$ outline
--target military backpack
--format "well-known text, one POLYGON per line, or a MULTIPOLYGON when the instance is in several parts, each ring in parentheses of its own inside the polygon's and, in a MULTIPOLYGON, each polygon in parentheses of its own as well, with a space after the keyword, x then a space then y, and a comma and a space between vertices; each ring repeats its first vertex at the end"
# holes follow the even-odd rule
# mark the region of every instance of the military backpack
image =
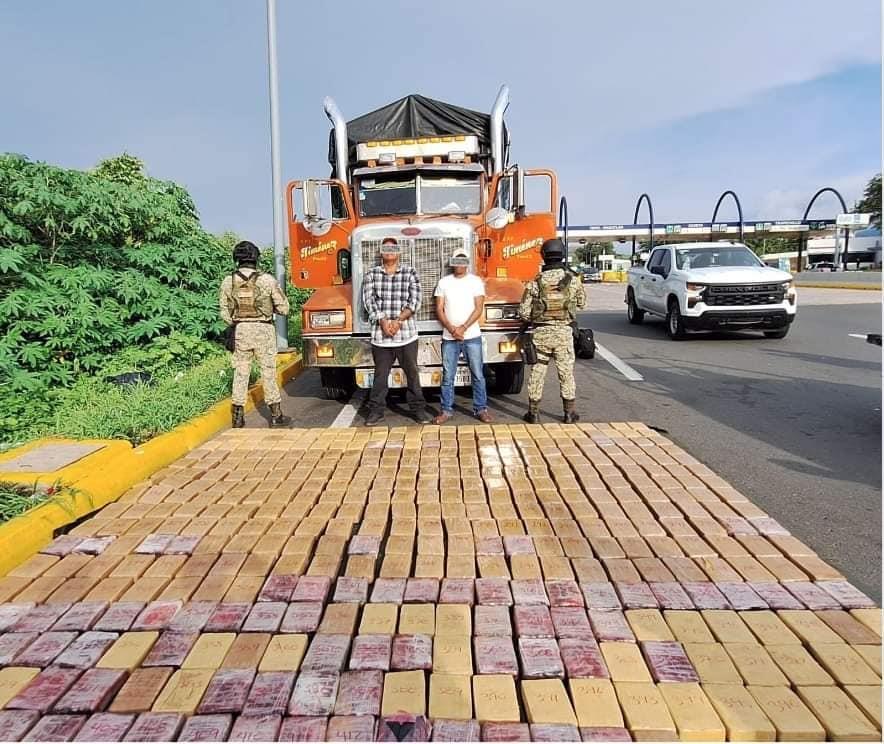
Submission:
POLYGON ((260 289, 257 285, 261 272, 255 271, 247 276, 236 270, 232 276, 232 293, 234 308, 232 315, 234 321, 261 320, 272 318, 273 310, 273 303, 270 294, 260 289))
POLYGON ((544 281, 543 274, 539 274, 535 280, 539 290, 538 301, 532 305, 532 322, 539 323, 558 321, 572 322, 573 318, 573 311, 569 293, 569 288, 574 276, 571 272, 566 271, 564 276, 558 283, 551 285, 544 281))

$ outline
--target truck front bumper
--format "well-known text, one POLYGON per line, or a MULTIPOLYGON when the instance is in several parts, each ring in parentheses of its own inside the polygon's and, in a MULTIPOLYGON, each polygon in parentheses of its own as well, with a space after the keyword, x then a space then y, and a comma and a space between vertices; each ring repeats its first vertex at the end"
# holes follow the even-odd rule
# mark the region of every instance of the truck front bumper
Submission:
POLYGON ((685 327, 689 330, 710 330, 724 328, 744 329, 749 328, 778 329, 782 328, 793 322, 796 316, 794 312, 789 314, 784 308, 775 309, 744 309, 727 311, 717 310, 708 310, 697 316, 682 315, 685 327))
MULTIPOLYGON (((322 367, 374 368, 370 338, 366 336, 322 336, 306 335, 302 337, 304 359, 307 366, 322 367)), ((521 346, 518 331, 483 331, 482 335, 484 364, 492 364, 522 361, 521 346)), ((442 367, 442 337, 438 334, 418 336, 418 365, 423 368, 442 367)))

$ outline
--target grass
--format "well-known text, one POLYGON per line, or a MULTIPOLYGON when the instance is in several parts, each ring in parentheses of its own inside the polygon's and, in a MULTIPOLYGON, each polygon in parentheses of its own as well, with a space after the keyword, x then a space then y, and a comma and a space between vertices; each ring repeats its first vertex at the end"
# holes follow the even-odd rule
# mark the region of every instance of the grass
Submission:
POLYGON ((35 432, 35 436, 60 436, 74 438, 125 439, 138 445, 204 412, 213 405, 231 394, 232 374, 228 357, 222 353, 208 359, 187 370, 155 378, 155 383, 151 385, 138 384, 125 387, 115 386, 97 378, 85 378, 59 396, 59 404, 54 414, 54 421, 42 431, 35 432))
POLYGON ((68 500, 68 498, 76 492, 70 488, 57 483, 47 487, 41 487, 35 484, 31 486, 13 482, 0 481, 0 525, 44 503, 53 503, 72 514, 68 500))

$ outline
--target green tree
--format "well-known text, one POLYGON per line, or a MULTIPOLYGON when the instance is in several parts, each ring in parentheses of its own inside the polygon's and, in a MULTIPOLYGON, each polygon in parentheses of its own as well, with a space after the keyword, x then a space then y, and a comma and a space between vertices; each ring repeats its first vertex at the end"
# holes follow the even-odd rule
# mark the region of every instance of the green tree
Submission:
POLYGON ((862 198, 855 203, 853 211, 861 213, 872 213, 871 224, 877 228, 881 228, 881 188, 882 174, 880 173, 872 177, 865 188, 862 198))
POLYGON ((107 180, 128 185, 133 185, 145 181, 144 162, 140 159, 125 152, 119 156, 101 161, 93 171, 96 176, 107 180))

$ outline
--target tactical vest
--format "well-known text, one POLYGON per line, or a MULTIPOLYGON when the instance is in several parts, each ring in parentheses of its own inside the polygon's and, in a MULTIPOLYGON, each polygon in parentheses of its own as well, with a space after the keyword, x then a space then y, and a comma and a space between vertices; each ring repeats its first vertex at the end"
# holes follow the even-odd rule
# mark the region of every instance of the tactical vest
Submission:
POLYGON ((232 294, 234 305, 233 320, 238 322, 252 320, 265 320, 272 317, 273 311, 272 297, 266 292, 261 290, 257 285, 257 280, 261 274, 257 270, 248 276, 243 275, 239 270, 232 275, 232 294))
POLYGON ((538 300, 532 304, 531 318, 534 323, 541 323, 557 321, 571 322, 574 317, 568 290, 573 277, 572 273, 566 271, 564 276, 557 284, 552 284, 544 280, 543 273, 539 274, 535 279, 539 292, 538 300))

